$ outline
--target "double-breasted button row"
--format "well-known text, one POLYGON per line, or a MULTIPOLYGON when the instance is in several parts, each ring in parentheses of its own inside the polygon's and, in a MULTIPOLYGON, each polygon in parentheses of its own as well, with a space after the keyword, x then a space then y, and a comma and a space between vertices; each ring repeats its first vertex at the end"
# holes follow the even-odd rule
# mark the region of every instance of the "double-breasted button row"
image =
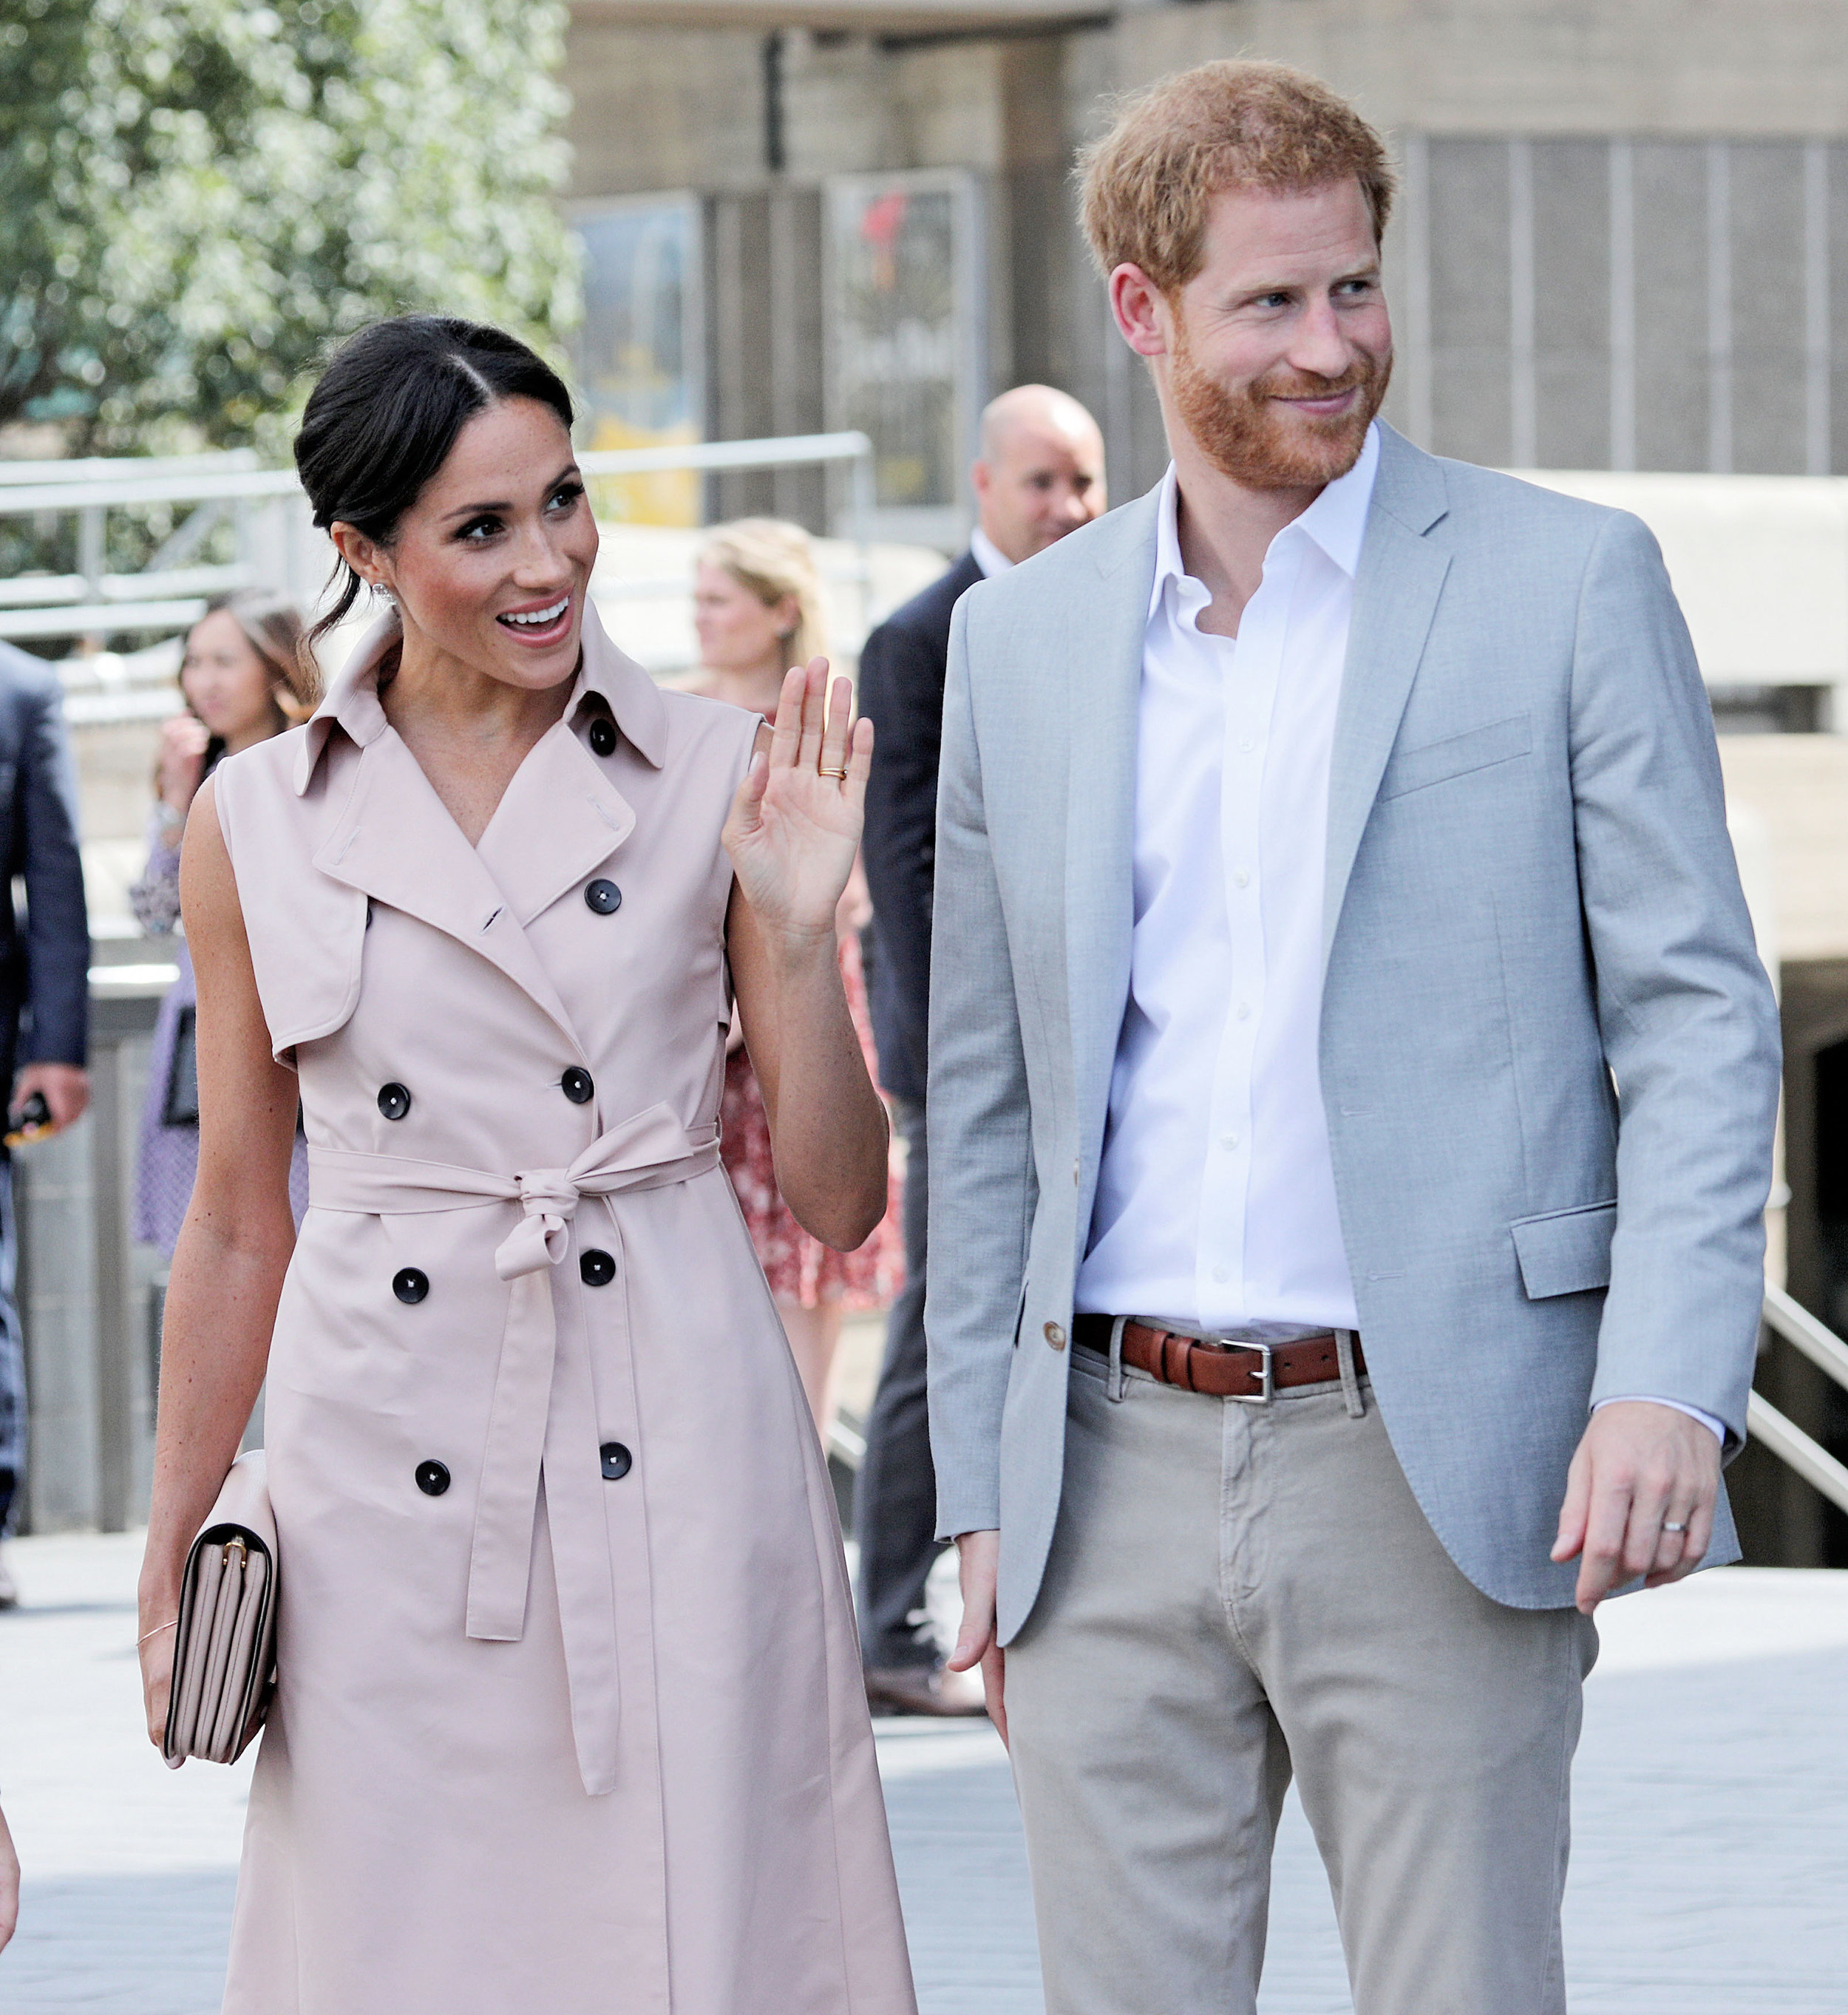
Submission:
MULTIPOLYGON (((452 1479, 449 1468, 439 1460, 428 1459, 418 1463, 412 1474, 418 1490, 431 1497, 440 1496, 448 1490, 452 1479)), ((600 1472, 606 1481, 620 1481, 630 1472, 633 1460, 630 1449, 619 1442, 608 1442, 599 1447, 600 1472)))
POLYGON ((579 1265, 581 1280, 588 1286, 598 1288, 608 1284, 614 1279, 617 1271, 617 1263, 611 1253, 599 1248, 588 1248, 581 1255, 579 1265))
POLYGON ((430 1284, 427 1274, 416 1267, 405 1267, 394 1273, 391 1284, 394 1294, 401 1302, 408 1305, 419 1304, 428 1295, 430 1284))
POLYGON ((377 1108, 386 1119, 394 1122, 403 1119, 411 1109, 412 1101, 410 1092, 403 1084, 393 1080, 381 1087, 377 1094, 377 1108))
POLYGON ((580 1105, 589 1103, 595 1096, 595 1082, 590 1072, 581 1066, 567 1067, 559 1079, 561 1089, 566 1098, 573 1103, 580 1105))
POLYGON ((590 882, 584 890, 586 905, 595 913, 602 916, 613 914, 621 906, 622 893, 617 885, 606 878, 599 878, 590 882))

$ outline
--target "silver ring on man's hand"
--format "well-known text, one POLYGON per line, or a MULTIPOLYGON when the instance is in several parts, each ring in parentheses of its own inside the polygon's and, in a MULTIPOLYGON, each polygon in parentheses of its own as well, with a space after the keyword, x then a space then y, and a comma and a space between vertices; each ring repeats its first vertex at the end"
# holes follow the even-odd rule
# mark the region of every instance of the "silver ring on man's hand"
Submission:
POLYGON ((1678 1534, 1684 1534, 1688 1528, 1684 1523, 1664 1521, 1661 1528, 1663 1532, 1678 1534))

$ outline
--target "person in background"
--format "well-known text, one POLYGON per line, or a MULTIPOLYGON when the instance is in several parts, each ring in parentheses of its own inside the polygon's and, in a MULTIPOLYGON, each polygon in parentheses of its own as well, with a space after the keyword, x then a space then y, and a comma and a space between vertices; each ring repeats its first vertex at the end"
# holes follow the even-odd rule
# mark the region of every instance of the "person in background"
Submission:
POLYGON ((860 1544, 860 1615, 868 1694, 876 1707, 934 1715, 983 1711, 980 1680, 944 1669, 922 1622, 925 1585, 936 1557, 936 1484, 929 1440, 924 1310, 926 1241, 926 1058, 938 752, 951 618, 958 598, 976 581, 1003 573, 1098 516, 1106 507, 1102 436, 1088 411, 1064 393, 1030 384, 1001 394, 982 416, 981 455, 971 472, 980 518, 968 553, 871 634, 861 654, 861 705, 877 731, 864 843, 866 870, 880 933, 872 979, 872 1011, 881 1075, 908 1153, 903 1216, 907 1287, 894 1306, 855 1500, 855 1532, 860 1544))
MULTIPOLYGON (((178 679, 188 706, 163 727, 147 867, 130 892, 131 905, 144 931, 156 936, 172 932, 179 918, 179 853, 192 799, 220 760, 306 719, 317 696, 300 613, 290 601, 268 590, 247 589, 214 600, 187 638, 178 679)), ((196 992, 192 967, 183 942, 176 947, 180 975, 161 1004, 153 1036, 137 1167, 133 1233, 171 1259, 195 1183, 199 1155, 197 1090, 193 1038, 196 992)), ((291 1199, 298 1224, 308 1199, 306 1144, 298 1134, 290 1177, 291 1199)))
MULTIPOLYGON (((723 1158, 780 1313, 825 1447, 836 1413, 840 1335, 845 1313, 885 1306, 898 1291, 902 1261, 894 1195, 872 1237, 853 1252, 836 1252, 801 1228, 778 1191, 764 1097, 735 1026, 729 1049, 721 1115, 723 1158)), ((827 652, 821 584, 808 536, 799 526, 771 519, 742 519, 715 528, 699 552, 696 572, 695 621, 704 678, 695 691, 773 719, 787 670, 827 652)), ((837 914, 840 961, 850 1013, 872 1072, 874 1048, 858 934, 872 916, 864 875, 857 863, 837 914)))
MULTIPOLYGON (((0 1084, 11 1084, 10 1112, 17 1115, 36 1095, 43 1097, 50 1125, 65 1127, 81 1117, 90 1097, 87 1073, 88 929, 79 848, 77 789, 61 713, 62 690, 56 668, 36 656, 0 642, 0 819, 5 856, 0 878, 0 1084), (27 911, 23 921, 15 911, 12 889, 23 879, 27 911)), ((11 1529, 12 1505, 24 1460, 27 1418, 23 1340, 14 1299, 14 1239, 10 1167, 0 1146, 0 1538, 11 1529)), ((3 1553, 0 1551, 0 1609, 14 1607, 19 1597, 3 1553)))

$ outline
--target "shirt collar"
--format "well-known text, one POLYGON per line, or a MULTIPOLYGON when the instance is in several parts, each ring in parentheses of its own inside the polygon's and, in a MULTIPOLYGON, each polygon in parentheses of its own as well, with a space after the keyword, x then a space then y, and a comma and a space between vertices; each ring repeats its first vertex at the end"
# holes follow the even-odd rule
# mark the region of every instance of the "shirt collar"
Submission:
MULTIPOLYGON (((667 725, 666 707, 652 677, 608 640, 593 602, 587 602, 582 624, 581 663, 564 717, 574 724, 600 699, 627 741, 655 767, 665 760, 667 725)), ((361 637, 309 720, 296 763, 294 784, 298 796, 307 791, 336 724, 362 749, 378 738, 389 724, 377 693, 379 664, 402 634, 397 612, 386 611, 361 637)))
POLYGON ((991 578, 1011 569, 1015 563, 1005 555, 979 524, 971 532, 969 543, 970 551, 984 578, 991 578))
MULTIPOLYGON (((1380 456, 1379 427, 1370 424, 1360 455, 1350 471, 1327 484, 1307 509, 1277 534, 1272 544, 1296 531, 1308 536, 1351 580, 1357 573, 1380 456)), ((1152 616, 1168 582, 1188 579, 1178 542, 1177 471, 1171 462, 1163 479, 1158 510, 1158 544, 1149 612, 1152 616)))

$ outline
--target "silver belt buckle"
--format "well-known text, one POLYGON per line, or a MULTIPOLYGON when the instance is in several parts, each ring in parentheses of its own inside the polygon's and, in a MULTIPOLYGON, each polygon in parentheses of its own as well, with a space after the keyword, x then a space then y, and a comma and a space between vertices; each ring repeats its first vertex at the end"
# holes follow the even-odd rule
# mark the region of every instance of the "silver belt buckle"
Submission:
POLYGON ((1209 1340, 1227 1351, 1256 1352, 1261 1356, 1260 1389, 1256 1395, 1228 1395, 1236 1403, 1256 1406, 1268 1406, 1275 1399, 1273 1346, 1267 1343, 1247 1339, 1234 1339, 1216 1336, 1209 1340))

